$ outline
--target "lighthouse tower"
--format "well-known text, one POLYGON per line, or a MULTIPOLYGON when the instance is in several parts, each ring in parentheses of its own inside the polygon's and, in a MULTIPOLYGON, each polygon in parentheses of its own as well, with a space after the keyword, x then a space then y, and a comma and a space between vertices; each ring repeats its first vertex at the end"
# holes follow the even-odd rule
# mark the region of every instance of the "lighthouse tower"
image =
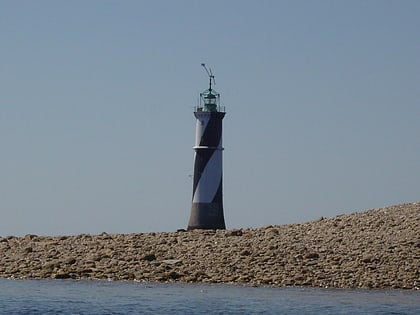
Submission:
POLYGON ((215 84, 214 77, 210 68, 209 71, 203 63, 202 65, 206 71, 209 77, 209 88, 200 94, 200 103, 195 107, 194 114, 196 118, 196 133, 195 144, 192 204, 190 217, 188 226, 188 230, 197 229, 226 229, 225 225, 223 209, 222 176, 222 121, 225 115, 224 107, 220 107, 220 95, 212 87, 212 83, 215 84))

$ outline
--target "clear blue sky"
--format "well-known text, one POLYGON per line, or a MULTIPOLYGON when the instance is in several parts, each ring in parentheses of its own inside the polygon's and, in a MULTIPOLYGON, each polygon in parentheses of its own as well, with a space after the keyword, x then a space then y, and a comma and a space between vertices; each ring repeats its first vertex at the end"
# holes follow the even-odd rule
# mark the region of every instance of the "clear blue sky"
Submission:
POLYGON ((420 201, 420 1, 195 1, 3 1, 0 8, 0 235, 58 235, 88 233, 124 233, 174 230, 187 227, 191 203, 195 122, 193 111, 199 92, 207 88, 208 79, 200 64, 204 62, 211 67, 216 77, 216 88, 227 111, 224 121, 224 200, 227 228, 252 227, 300 222, 400 203, 420 201))

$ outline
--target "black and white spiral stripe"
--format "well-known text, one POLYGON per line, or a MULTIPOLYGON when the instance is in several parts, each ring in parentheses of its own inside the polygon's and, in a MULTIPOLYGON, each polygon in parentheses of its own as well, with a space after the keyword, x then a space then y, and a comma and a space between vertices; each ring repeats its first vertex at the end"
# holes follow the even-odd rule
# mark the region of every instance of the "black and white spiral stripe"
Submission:
POLYGON ((225 228, 223 209, 222 180, 222 153, 223 149, 222 144, 222 121, 225 115, 225 112, 195 112, 196 121, 196 140, 194 148, 195 152, 194 163, 193 189, 192 206, 189 228, 225 228))

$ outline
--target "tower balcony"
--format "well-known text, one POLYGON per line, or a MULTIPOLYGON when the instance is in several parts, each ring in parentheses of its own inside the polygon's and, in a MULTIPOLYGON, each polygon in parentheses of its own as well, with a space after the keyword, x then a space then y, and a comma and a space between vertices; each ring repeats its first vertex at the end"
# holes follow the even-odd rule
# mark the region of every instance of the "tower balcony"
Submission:
POLYGON ((202 106, 203 105, 197 105, 199 106, 194 106, 194 112, 221 112, 225 113, 225 106, 222 106, 218 105, 214 107, 214 110, 209 110, 207 106, 206 108, 206 105, 202 106))

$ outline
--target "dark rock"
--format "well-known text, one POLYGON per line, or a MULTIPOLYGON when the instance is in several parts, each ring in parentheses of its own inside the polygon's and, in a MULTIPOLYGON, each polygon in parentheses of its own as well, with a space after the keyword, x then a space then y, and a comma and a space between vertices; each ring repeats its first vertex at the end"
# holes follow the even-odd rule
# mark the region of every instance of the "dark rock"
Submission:
POLYGON ((180 278, 181 276, 180 274, 175 271, 171 271, 168 275, 168 278, 171 279, 175 280, 180 278))
POLYGON ((372 255, 365 255, 364 257, 363 255, 362 262, 367 263, 377 262, 379 260, 377 259, 372 255))
POLYGON ((304 257, 307 259, 317 259, 319 258, 319 254, 315 252, 311 252, 307 253, 304 257))
POLYGON ((72 264, 76 263, 76 259, 73 257, 69 257, 71 258, 68 258, 63 262, 68 265, 74 265, 72 264))
POLYGON ((156 258, 155 254, 148 254, 144 256, 143 255, 142 260, 150 261, 152 261, 156 260, 156 258))
POLYGON ((24 253, 29 253, 33 252, 33 251, 32 247, 25 247, 23 250, 24 253))
POLYGON ((37 235, 33 234, 28 234, 23 237, 27 240, 32 240, 38 237, 37 235))
POLYGON ((243 234, 242 230, 238 229, 237 230, 233 230, 226 232, 226 236, 242 236, 243 234))
POLYGON ((248 256, 252 254, 249 250, 244 250, 242 251, 241 251, 240 255, 244 256, 248 256))
POLYGON ((70 279, 71 277, 70 273, 65 272, 61 272, 56 274, 53 276, 55 279, 70 279))

